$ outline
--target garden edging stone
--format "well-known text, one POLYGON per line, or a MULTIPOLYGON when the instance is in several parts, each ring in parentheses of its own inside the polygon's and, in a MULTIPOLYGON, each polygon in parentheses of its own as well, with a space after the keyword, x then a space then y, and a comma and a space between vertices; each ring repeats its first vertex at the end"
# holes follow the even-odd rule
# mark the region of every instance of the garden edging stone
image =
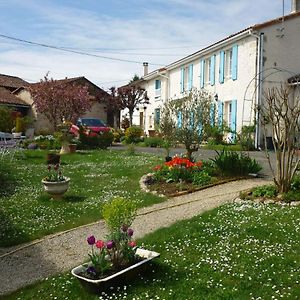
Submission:
MULTIPOLYGON (((92 233, 97 233, 98 238, 104 238, 107 233, 103 221, 101 220, 92 224, 86 225, 51 236, 47 236, 41 240, 33 242, 29 245, 24 245, 11 252, 1 256, 0 265, 1 270, 0 277, 0 296, 10 293, 35 282, 60 273, 65 272, 82 263, 86 256, 87 246, 85 242, 86 238, 92 233)), ((263 179, 250 179, 246 180, 236 181, 213 187, 194 193, 172 198, 160 203, 147 207, 141 208, 138 212, 137 217, 133 224, 137 239, 160 228, 170 226, 178 221, 188 219, 226 203, 232 202, 238 196, 240 192, 260 185, 264 185, 271 182, 263 179)))

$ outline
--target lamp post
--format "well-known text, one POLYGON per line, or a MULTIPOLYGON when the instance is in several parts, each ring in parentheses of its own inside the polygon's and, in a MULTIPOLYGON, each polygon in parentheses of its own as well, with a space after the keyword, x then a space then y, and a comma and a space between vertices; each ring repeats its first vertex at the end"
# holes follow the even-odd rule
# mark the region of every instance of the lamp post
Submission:
POLYGON ((214 98, 215 102, 218 102, 218 95, 219 94, 215 93, 214 98))

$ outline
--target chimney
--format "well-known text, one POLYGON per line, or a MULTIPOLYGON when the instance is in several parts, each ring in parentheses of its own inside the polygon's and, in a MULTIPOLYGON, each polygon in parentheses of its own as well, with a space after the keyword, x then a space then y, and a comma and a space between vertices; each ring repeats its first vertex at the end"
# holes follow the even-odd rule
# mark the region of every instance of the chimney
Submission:
POLYGON ((148 62, 143 62, 144 71, 144 75, 142 76, 146 76, 148 73, 148 62))
POLYGON ((291 3, 291 13, 294 13, 299 11, 300 9, 300 0, 292 0, 291 3))

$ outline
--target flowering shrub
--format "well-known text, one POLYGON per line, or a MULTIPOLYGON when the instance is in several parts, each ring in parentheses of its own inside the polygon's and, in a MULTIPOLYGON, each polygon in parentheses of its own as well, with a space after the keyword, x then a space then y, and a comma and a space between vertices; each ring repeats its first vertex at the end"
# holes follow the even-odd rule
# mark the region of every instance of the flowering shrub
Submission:
POLYGON ((60 169, 60 165, 58 164, 54 164, 56 165, 52 166, 49 164, 47 168, 49 173, 48 174, 43 180, 45 181, 52 182, 64 181, 66 180, 62 173, 60 169))
POLYGON ((114 137, 113 133, 110 131, 97 133, 90 130, 85 129, 84 127, 80 127, 79 134, 79 139, 81 143, 81 146, 84 150, 85 148, 90 149, 94 149, 96 148, 105 149, 111 145, 113 141, 114 137))
POLYGON ((92 249, 90 254, 91 264, 87 265, 86 266, 85 276, 95 279, 100 277, 110 270, 115 271, 119 270, 128 266, 135 262, 137 258, 135 254, 136 246, 136 242, 132 240, 132 238, 134 231, 130 227, 136 215, 136 207, 134 203, 122 198, 115 198, 112 202, 105 204, 103 210, 103 216, 109 231, 106 241, 98 240, 93 236, 88 237, 87 240, 92 249))
POLYGON ((193 181, 194 173, 200 171, 202 167, 203 163, 200 161, 195 163, 186 158, 182 158, 175 156, 172 160, 161 165, 154 167, 154 177, 157 181, 176 182, 182 181, 191 182, 193 181))

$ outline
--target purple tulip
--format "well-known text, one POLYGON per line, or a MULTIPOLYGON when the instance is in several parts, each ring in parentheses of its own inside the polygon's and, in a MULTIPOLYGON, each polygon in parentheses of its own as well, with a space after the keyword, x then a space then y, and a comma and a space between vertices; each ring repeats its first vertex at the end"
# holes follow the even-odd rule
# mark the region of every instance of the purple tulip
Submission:
POLYGON ((93 266, 89 266, 91 267, 88 267, 86 271, 87 271, 87 273, 94 275, 98 274, 97 273, 96 270, 93 266))
POLYGON ((93 236, 89 236, 87 239, 88 244, 90 245, 94 245, 96 241, 95 237, 92 235, 93 236))
POLYGON ((108 241, 106 244, 107 249, 112 249, 114 246, 114 241, 108 241))
POLYGON ((133 229, 129 228, 127 231, 128 236, 132 237, 134 232, 133 229))

